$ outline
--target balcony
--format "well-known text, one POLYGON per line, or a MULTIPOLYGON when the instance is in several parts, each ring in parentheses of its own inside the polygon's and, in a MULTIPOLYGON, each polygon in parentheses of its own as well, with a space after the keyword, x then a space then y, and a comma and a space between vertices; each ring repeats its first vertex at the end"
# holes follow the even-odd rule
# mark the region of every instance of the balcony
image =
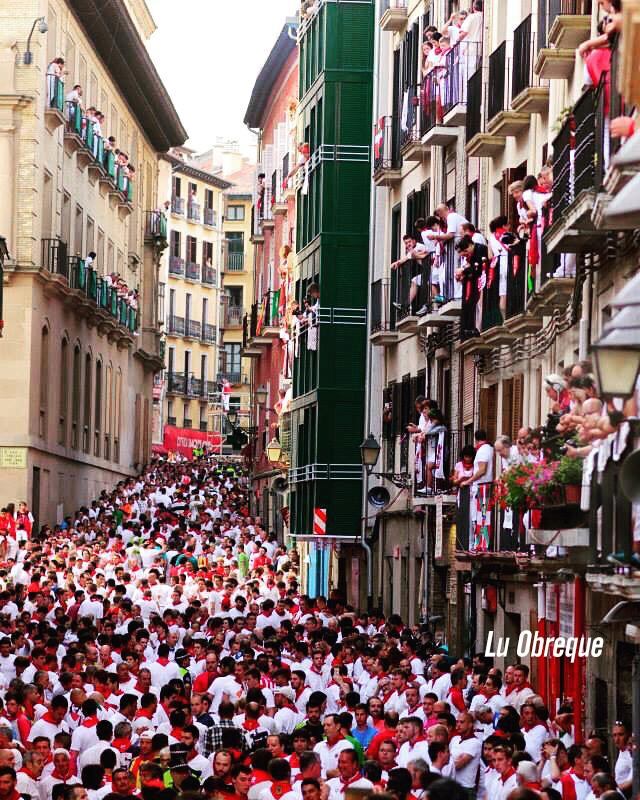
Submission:
POLYGON ((598 193, 602 190, 605 167, 609 157, 609 151, 605 149, 607 123, 605 109, 606 85, 603 80, 597 89, 589 89, 580 98, 565 121, 553 144, 553 171, 554 177, 551 218, 553 224, 544 232, 544 244, 549 252, 578 253, 596 249, 605 234, 594 227, 592 216, 598 193))
POLYGON ((446 54, 444 74, 438 83, 440 87, 442 107, 442 121, 444 125, 457 127, 465 124, 466 119, 468 95, 467 96, 469 78, 482 66, 482 43, 470 42, 463 42, 457 44, 446 54))
POLYGON ((403 161, 421 161, 424 154, 431 152, 423 144, 421 136, 421 128, 420 99, 421 88, 418 84, 408 88, 405 92, 405 97, 403 101, 403 107, 408 112, 400 119, 400 130, 399 134, 400 148, 403 161))
POLYGON ((169 275, 171 276, 180 277, 184 276, 185 268, 185 259, 179 256, 172 255, 169 259, 169 275))
POLYGON ((381 11, 380 26, 383 31, 400 33, 406 28, 408 16, 407 4, 407 0, 383 0, 381 11))
POLYGON ((420 100, 420 121, 421 143, 426 152, 430 152, 430 146, 446 146, 458 138, 458 130, 453 126, 444 124, 442 109, 442 99, 441 82, 435 78, 435 74, 431 73, 425 77, 421 87, 420 100))
POLYGON ((395 316, 395 330, 400 333, 416 333, 421 316, 428 316, 432 312, 431 289, 431 276, 432 260, 430 256, 421 261, 410 260, 398 266, 391 278, 392 300, 389 314, 395 316))
POLYGON ((177 216, 184 216, 185 212, 185 199, 181 197, 177 196, 173 196, 171 200, 171 213, 177 216))
POLYGON ((92 152, 93 158, 88 165, 88 178, 92 185, 95 185, 95 182, 106 175, 105 160, 104 141, 103 137, 99 136, 92 132, 93 142, 92 152))
POLYGON ((244 252, 228 252, 226 257, 225 266, 225 271, 230 272, 240 272, 244 271, 244 252))
POLYGON ((175 315, 170 315, 168 319, 167 330, 167 334, 171 336, 177 336, 181 337, 185 335, 185 321, 184 317, 179 317, 175 315))
POLYGON ((503 330, 498 329, 495 334, 484 337, 493 344, 508 344, 507 334, 518 335, 537 332, 542 326, 542 315, 534 313, 534 309, 528 307, 531 294, 528 283, 527 249, 525 243, 519 243, 510 249, 507 262, 507 284, 506 311, 503 330), (502 331, 506 332, 501 338, 502 331))
POLYGON ((513 111, 525 114, 542 113, 547 111, 549 100, 549 90, 548 81, 539 78, 534 69, 532 54, 536 52, 536 37, 532 33, 532 15, 528 15, 514 31, 513 53, 518 55, 512 61, 511 98, 511 107, 513 111))
POLYGON ((376 186, 382 186, 391 187, 397 185, 401 179, 401 162, 398 130, 392 116, 383 116, 374 127, 374 169, 373 180, 376 186))
POLYGON ((102 173, 98 176, 99 182, 99 190, 102 197, 105 197, 113 192, 117 198, 116 179, 117 169, 115 153, 111 148, 104 149, 102 166, 103 166, 102 173))
POLYGON ((45 109, 45 124, 48 130, 52 133, 59 127, 65 124, 65 120, 64 111, 65 107, 64 92, 64 83, 60 78, 53 75, 47 75, 47 101, 45 109))
POLYGON ((76 157, 76 164, 82 170, 86 169, 96 161, 96 155, 98 142, 96 141, 101 137, 97 137, 94 132, 94 123, 84 115, 82 117, 82 146, 77 150, 76 157))
POLYGON ((204 323, 202 327, 202 342, 206 344, 215 344, 217 341, 217 333, 215 325, 212 325, 208 323, 204 323))
POLYGON ((217 374, 217 379, 218 383, 227 380, 232 386, 241 384, 248 383, 248 378, 239 371, 224 371, 217 374))
POLYGON ((438 502, 451 505, 455 505, 457 501, 457 490, 451 486, 449 479, 460 452, 464 444, 464 434, 460 431, 444 431, 427 436, 424 442, 410 444, 414 447, 413 470, 413 505, 434 505, 438 502))
POLYGON ((187 205, 187 221, 193 223, 199 224, 201 220, 201 209, 200 204, 194 201, 190 201, 187 205))
POLYGON ((272 193, 271 188, 262 186, 257 192, 252 212, 252 239, 258 243, 262 241, 265 227, 273 227, 274 222, 273 217, 273 209, 274 199, 272 193))
POLYGON ((210 227, 217 227, 217 216, 216 211, 212 208, 205 207, 203 211, 203 221, 205 226, 210 227))
POLYGON ((167 219, 165 213, 158 211, 147 211, 145 214, 145 241, 151 242, 160 246, 166 247, 167 239, 167 219))
POLYGON ((497 137, 515 136, 529 129, 530 121, 530 114, 510 110, 511 92, 511 60, 507 55, 507 43, 503 42, 489 57, 489 75, 487 99, 487 132, 497 137))
POLYGON ((548 253, 543 241, 540 270, 536 276, 536 291, 528 302, 528 310, 533 313, 542 314, 551 314, 557 309, 565 308, 573 294, 575 286, 576 264, 576 257, 572 254, 548 253))
POLYGON ((175 426, 177 425, 177 421, 176 417, 171 416, 167 416, 167 424, 170 426, 175 426))
POLYGON ((179 394, 183 395, 186 394, 186 381, 184 373, 177 373, 169 372, 167 376, 167 393, 172 394, 179 394))
POLYGON ((396 310, 391 301, 391 288, 395 286, 396 280, 381 279, 371 284, 370 319, 370 329, 369 336, 371 344, 375 346, 388 346, 395 345, 398 341, 398 334, 395 327, 396 310))
POLYGON ((201 271, 200 264, 191 261, 187 261, 185 265, 185 278, 190 281, 200 282, 201 276, 201 271))
POLYGON ((67 155, 71 156, 79 150, 83 146, 82 129, 82 111, 79 102, 67 101, 65 104, 65 114, 66 120, 64 134, 64 148, 67 155))
MULTIPOLYGON (((281 169, 276 169, 272 172, 271 179, 271 195, 273 199, 272 208, 273 215, 284 214, 288 213, 288 206, 285 188, 283 185, 283 174, 281 169)), ((284 173, 285 177, 288 173, 284 173)))
POLYGON ((106 278, 99 277, 97 271, 87 266, 84 260, 77 257, 68 257, 65 243, 57 239, 44 239, 42 243, 42 270, 48 278, 45 292, 54 292, 64 300, 78 315, 86 318, 90 326, 97 327, 100 332, 113 337, 124 345, 131 345, 138 328, 138 316, 137 305, 131 305, 128 299, 119 295, 117 291, 106 278))
POLYGON ((185 319, 185 338, 200 340, 201 338, 201 325, 200 321, 185 319))
POLYGON ((220 327, 225 329, 236 328, 242 328, 243 310, 242 306, 229 305, 224 304, 221 310, 222 310, 220 327))
POLYGON ((263 351, 255 341, 255 335, 257 324, 257 309, 254 303, 250 314, 245 314, 243 318, 242 327, 242 356, 248 358, 260 358, 263 351))
POLYGON ((218 283, 217 278, 217 270, 213 266, 209 265, 202 265, 202 283, 207 286, 213 287, 217 287, 218 283))
POLYGON ((486 90, 484 94, 484 105, 483 101, 483 93, 482 70, 478 69, 474 75, 469 79, 467 94, 468 98, 466 126, 466 152, 469 157, 493 157, 500 154, 506 145, 506 137, 483 132, 483 105, 486 110, 488 101, 486 90))
POLYGON ((558 49, 566 49, 575 50, 579 45, 590 37, 591 29, 592 0, 551 0, 549 19, 553 21, 547 37, 548 44, 558 49))

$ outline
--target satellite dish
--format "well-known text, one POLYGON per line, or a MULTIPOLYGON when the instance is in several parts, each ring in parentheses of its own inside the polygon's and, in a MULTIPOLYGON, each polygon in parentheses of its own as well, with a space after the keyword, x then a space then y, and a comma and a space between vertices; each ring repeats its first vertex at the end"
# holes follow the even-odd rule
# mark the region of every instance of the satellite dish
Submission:
POLYGON ((382 508, 389 504, 391 498, 388 490, 383 486, 376 486, 368 490, 367 496, 369 503, 373 506, 380 508, 382 508))
POLYGON ((636 503, 640 502, 640 449, 635 449, 626 459, 620 471, 620 482, 623 492, 630 501, 636 503))

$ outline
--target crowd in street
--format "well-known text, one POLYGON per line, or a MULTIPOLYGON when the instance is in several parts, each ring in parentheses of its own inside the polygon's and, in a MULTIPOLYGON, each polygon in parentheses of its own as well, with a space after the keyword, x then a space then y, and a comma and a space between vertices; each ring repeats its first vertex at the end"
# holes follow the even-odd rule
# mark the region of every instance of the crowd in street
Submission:
POLYGON ((631 791, 631 740, 628 726, 617 721, 609 739, 594 733, 583 741, 574 729, 571 697, 560 708, 547 708, 530 682, 528 666, 513 663, 501 671, 483 656, 459 657, 434 641, 427 626, 410 628, 396 613, 386 617, 349 607, 339 595, 312 598, 301 592, 299 551, 284 546, 249 511, 246 479, 237 466, 203 456, 192 462, 153 461, 140 477, 126 480, 54 526, 37 528, 26 503, 6 506, 0 515, 3 550, 0 576, 0 800, 101 800, 197 798, 212 800, 338 800, 377 794, 383 800, 461 800, 474 797, 493 800, 617 800, 631 791))

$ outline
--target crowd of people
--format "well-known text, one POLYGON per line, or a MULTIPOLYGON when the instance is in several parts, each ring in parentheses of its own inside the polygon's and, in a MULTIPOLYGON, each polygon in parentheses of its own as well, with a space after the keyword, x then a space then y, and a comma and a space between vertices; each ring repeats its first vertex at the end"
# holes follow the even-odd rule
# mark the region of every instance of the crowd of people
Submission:
POLYGON ((354 800, 376 794, 380 800, 541 800, 616 800, 631 793, 631 741, 628 727, 616 721, 610 741, 595 733, 582 742, 574 729, 571 703, 549 710, 531 685, 527 665, 510 663, 503 671, 482 655, 461 659, 434 642, 426 627, 408 627, 398 615, 385 616, 351 608, 338 594, 312 598, 303 593, 299 578, 300 554, 278 542, 249 511, 246 479, 238 467, 203 455, 195 461, 153 461, 138 478, 127 479, 56 525, 37 528, 25 503, 7 506, 0 516, 0 536, 3 545, 0 584, 0 800, 173 800, 177 797, 199 800, 354 800))
MULTIPOLYGON (((107 170, 112 159, 116 174, 121 177, 122 191, 127 197, 129 193, 129 185, 135 175, 135 168, 130 162, 128 154, 117 147, 115 136, 106 136, 102 133, 105 122, 105 114, 94 106, 84 107, 83 88, 80 84, 75 84, 71 90, 64 96, 65 106, 65 115, 69 124, 73 126, 78 115, 80 124, 80 134, 85 141, 88 127, 92 131, 90 139, 94 158, 98 159, 100 155, 100 142, 102 142, 102 155, 103 165, 107 170)), ((57 57, 48 64, 47 71, 49 102, 50 106, 55 104, 56 78, 64 84, 64 78, 67 73, 65 69, 65 60, 61 57, 57 57)))

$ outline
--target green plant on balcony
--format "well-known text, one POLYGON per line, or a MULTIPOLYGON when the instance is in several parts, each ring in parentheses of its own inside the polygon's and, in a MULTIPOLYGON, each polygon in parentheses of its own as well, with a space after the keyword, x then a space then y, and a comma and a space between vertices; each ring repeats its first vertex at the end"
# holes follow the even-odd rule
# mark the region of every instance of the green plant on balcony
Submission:
POLYGON ((549 501, 557 492, 558 486, 554 478, 556 468, 554 463, 539 462, 531 463, 527 462, 514 465, 505 470, 497 483, 496 497, 502 508, 537 508, 549 501))
POLYGON ((573 106, 567 106, 562 109, 559 113, 551 129, 555 133, 559 133, 562 128, 569 118, 573 112, 573 106))

